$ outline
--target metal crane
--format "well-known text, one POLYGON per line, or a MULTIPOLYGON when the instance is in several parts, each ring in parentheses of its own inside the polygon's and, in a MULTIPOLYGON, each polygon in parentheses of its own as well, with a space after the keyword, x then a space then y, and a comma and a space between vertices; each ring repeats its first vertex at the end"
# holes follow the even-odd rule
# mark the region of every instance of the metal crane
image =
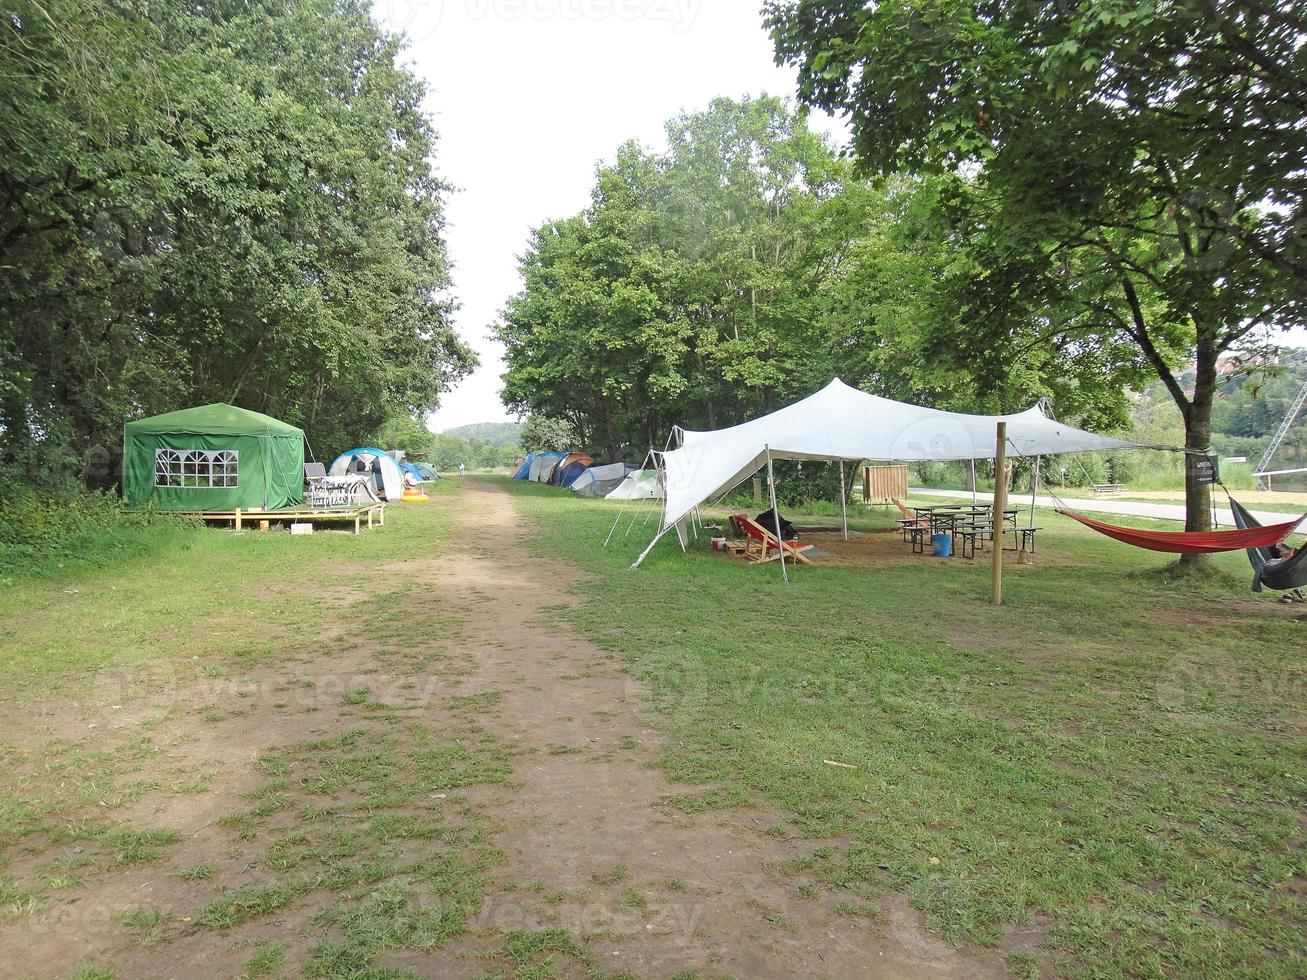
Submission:
POLYGON ((1259 489, 1269 489, 1269 482, 1267 478, 1266 469, 1307 400, 1307 382, 1304 383, 1291 405, 1286 415, 1253 472, 1258 475, 1259 489))

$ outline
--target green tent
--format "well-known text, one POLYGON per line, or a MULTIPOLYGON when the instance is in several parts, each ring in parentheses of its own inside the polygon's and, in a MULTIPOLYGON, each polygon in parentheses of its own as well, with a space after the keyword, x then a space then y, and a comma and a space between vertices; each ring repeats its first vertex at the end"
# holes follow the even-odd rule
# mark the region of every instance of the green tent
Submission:
POLYGON ((154 505, 161 510, 193 510, 276 509, 304 504, 304 434, 300 429, 265 415, 220 402, 130 422, 124 426, 123 497, 130 506, 154 505))

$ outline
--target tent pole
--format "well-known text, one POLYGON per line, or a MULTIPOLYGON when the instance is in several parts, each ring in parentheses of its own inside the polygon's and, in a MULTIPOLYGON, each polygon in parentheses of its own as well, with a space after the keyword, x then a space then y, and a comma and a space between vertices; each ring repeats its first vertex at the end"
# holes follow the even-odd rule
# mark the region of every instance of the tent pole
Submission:
POLYGON ((844 483, 844 461, 840 459, 839 466, 839 472, 842 510, 843 532, 843 540, 848 541, 847 500, 847 494, 844 483))
POLYGON ((994 545, 992 552, 992 601, 995 606, 1002 605, 1003 525, 1007 491, 1006 480, 1006 445, 1007 437, 1005 421, 998 421, 997 426, 995 462, 995 483, 993 499, 994 545))
POLYGON ((1040 465, 1042 457, 1036 455, 1032 479, 1032 487, 1029 526, 1033 528, 1034 526, 1036 499, 1040 477, 1040 465))
POLYGON ((620 506, 612 527, 605 539, 603 547, 607 547, 612 536, 620 522, 627 505, 628 501, 624 500, 620 506))
MULTIPOLYGON (((640 516, 639 505, 637 504, 627 528, 624 537, 629 535, 635 524, 636 520, 640 516)), ((651 448, 647 453, 641 464, 640 471, 643 472, 647 467, 647 465, 651 460, 654 451, 651 448)), ((624 512, 627 502, 625 499, 621 508, 624 512)))
POLYGON ((662 527, 647 546, 629 567, 629 570, 633 570, 639 567, 642 562, 665 533, 669 527, 662 527))
POLYGON ((636 521, 640 514, 639 503, 637 502, 634 506, 633 513, 627 528, 624 533, 624 537, 628 536, 633 529, 636 521))
POLYGON ((774 481, 774 476, 771 452, 768 444, 766 447, 768 478, 774 522, 774 530, 779 546, 778 552, 783 579, 788 584, 788 575, 786 567, 783 539, 780 527, 777 500, 774 481))
POLYGON ((976 470, 975 459, 970 460, 970 485, 973 507, 976 503, 977 489, 976 470))

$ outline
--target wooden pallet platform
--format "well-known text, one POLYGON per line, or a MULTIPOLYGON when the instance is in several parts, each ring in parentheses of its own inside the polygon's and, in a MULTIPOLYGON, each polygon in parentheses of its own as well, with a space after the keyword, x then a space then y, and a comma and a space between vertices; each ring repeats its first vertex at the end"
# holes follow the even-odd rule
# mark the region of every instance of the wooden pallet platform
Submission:
POLYGON ((245 524, 266 521, 315 524, 323 522, 344 521, 353 521, 355 534, 359 534, 364 526, 370 530, 373 526, 384 526, 385 502, 371 502, 357 506, 341 508, 290 508, 269 510, 255 509, 176 511, 170 513, 202 520, 231 523, 236 531, 242 530, 245 524))

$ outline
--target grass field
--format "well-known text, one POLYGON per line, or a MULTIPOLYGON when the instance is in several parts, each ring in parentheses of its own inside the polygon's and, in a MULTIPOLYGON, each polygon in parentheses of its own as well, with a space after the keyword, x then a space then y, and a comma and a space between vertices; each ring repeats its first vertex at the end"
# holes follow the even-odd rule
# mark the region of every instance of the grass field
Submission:
MULTIPOLYGON (((534 544, 595 570, 575 627, 626 658, 629 672, 648 685, 671 739, 662 764, 674 778, 700 785, 682 800, 689 809, 777 804, 791 813, 772 832, 830 840, 791 869, 859 897, 900 888, 941 933, 959 942, 993 943, 1012 929, 1035 929, 1062 971, 1083 975, 1297 976, 1307 972, 1304 723, 1307 659, 1301 610, 1249 600, 1243 555, 1221 556, 1214 581, 1176 583, 1156 572, 1164 557, 1131 550, 1046 513, 1037 564, 1009 572, 1003 609, 988 605, 988 563, 917 558, 887 568, 794 568, 790 586, 781 586, 776 566, 752 567, 706 550, 702 539, 690 555, 664 543, 635 573, 624 570, 653 530, 638 521, 628 536, 629 509, 609 550, 600 546, 617 510, 532 485, 513 485, 540 530, 534 544)), ((866 530, 889 526, 885 515, 863 514, 853 523, 866 530)), ((1020 954, 1009 965, 1019 974, 1036 968, 1020 954)))
MULTIPOLYGON (((1005 948, 1013 974, 1290 977, 1307 973, 1304 707, 1307 673, 1303 610, 1249 596, 1243 555, 1222 556, 1210 581, 1177 581, 1157 573, 1163 557, 1131 550, 1047 513, 1035 565, 1010 569, 1004 608, 989 606, 987 563, 912 557, 877 567, 799 567, 783 587, 775 565, 754 568, 696 545, 688 556, 664 542, 635 573, 625 569, 654 528, 629 507, 608 550, 601 544, 620 508, 550 488, 499 480, 521 508, 529 548, 588 569, 580 606, 562 612, 572 630, 591 637, 640 682, 666 738, 659 765, 678 786, 662 805, 689 815, 764 809, 780 815, 769 830, 793 855, 774 869, 803 901, 830 892, 839 915, 873 920, 878 895, 899 891, 952 943, 1005 948)), ((439 602, 442 561, 462 505, 456 479, 439 483, 430 506, 394 508, 383 532, 310 537, 146 527, 140 548, 124 530, 106 566, 84 561, 13 580, 0 592, 0 704, 13 720, 0 743, 0 951, 26 975, 102 977, 191 972, 199 954, 241 976, 404 976, 388 957, 425 956, 463 942, 464 967, 493 976, 601 976, 584 934, 487 928, 478 916, 488 897, 513 889, 545 908, 555 899, 541 882, 504 880, 497 838, 505 831, 486 794, 512 795, 520 754, 494 733, 494 697, 459 694, 468 667, 454 645, 474 611, 439 602)), ((886 513, 858 511, 854 529, 886 535, 886 513)))
MULTIPOLYGON (((451 480, 433 490, 438 506, 402 509, 380 530, 357 537, 333 532, 305 538, 214 529, 142 530, 138 543, 117 537, 106 568, 82 561, 13 583, 0 593, 0 704, 13 720, 0 743, 0 946, 10 975, 95 977, 175 975, 196 969, 191 961, 171 958, 181 937, 230 976, 281 976, 297 961, 310 976, 363 976, 381 951, 431 951, 468 930, 498 858, 485 812, 466 797, 468 789, 503 784, 511 769, 507 751, 462 704, 428 696, 433 668, 456 681, 461 666, 442 652, 461 625, 449 609, 423 600, 428 584, 387 567, 437 555, 448 533, 458 486, 451 480)), ((486 970, 515 962, 490 950, 483 959, 486 970)))

